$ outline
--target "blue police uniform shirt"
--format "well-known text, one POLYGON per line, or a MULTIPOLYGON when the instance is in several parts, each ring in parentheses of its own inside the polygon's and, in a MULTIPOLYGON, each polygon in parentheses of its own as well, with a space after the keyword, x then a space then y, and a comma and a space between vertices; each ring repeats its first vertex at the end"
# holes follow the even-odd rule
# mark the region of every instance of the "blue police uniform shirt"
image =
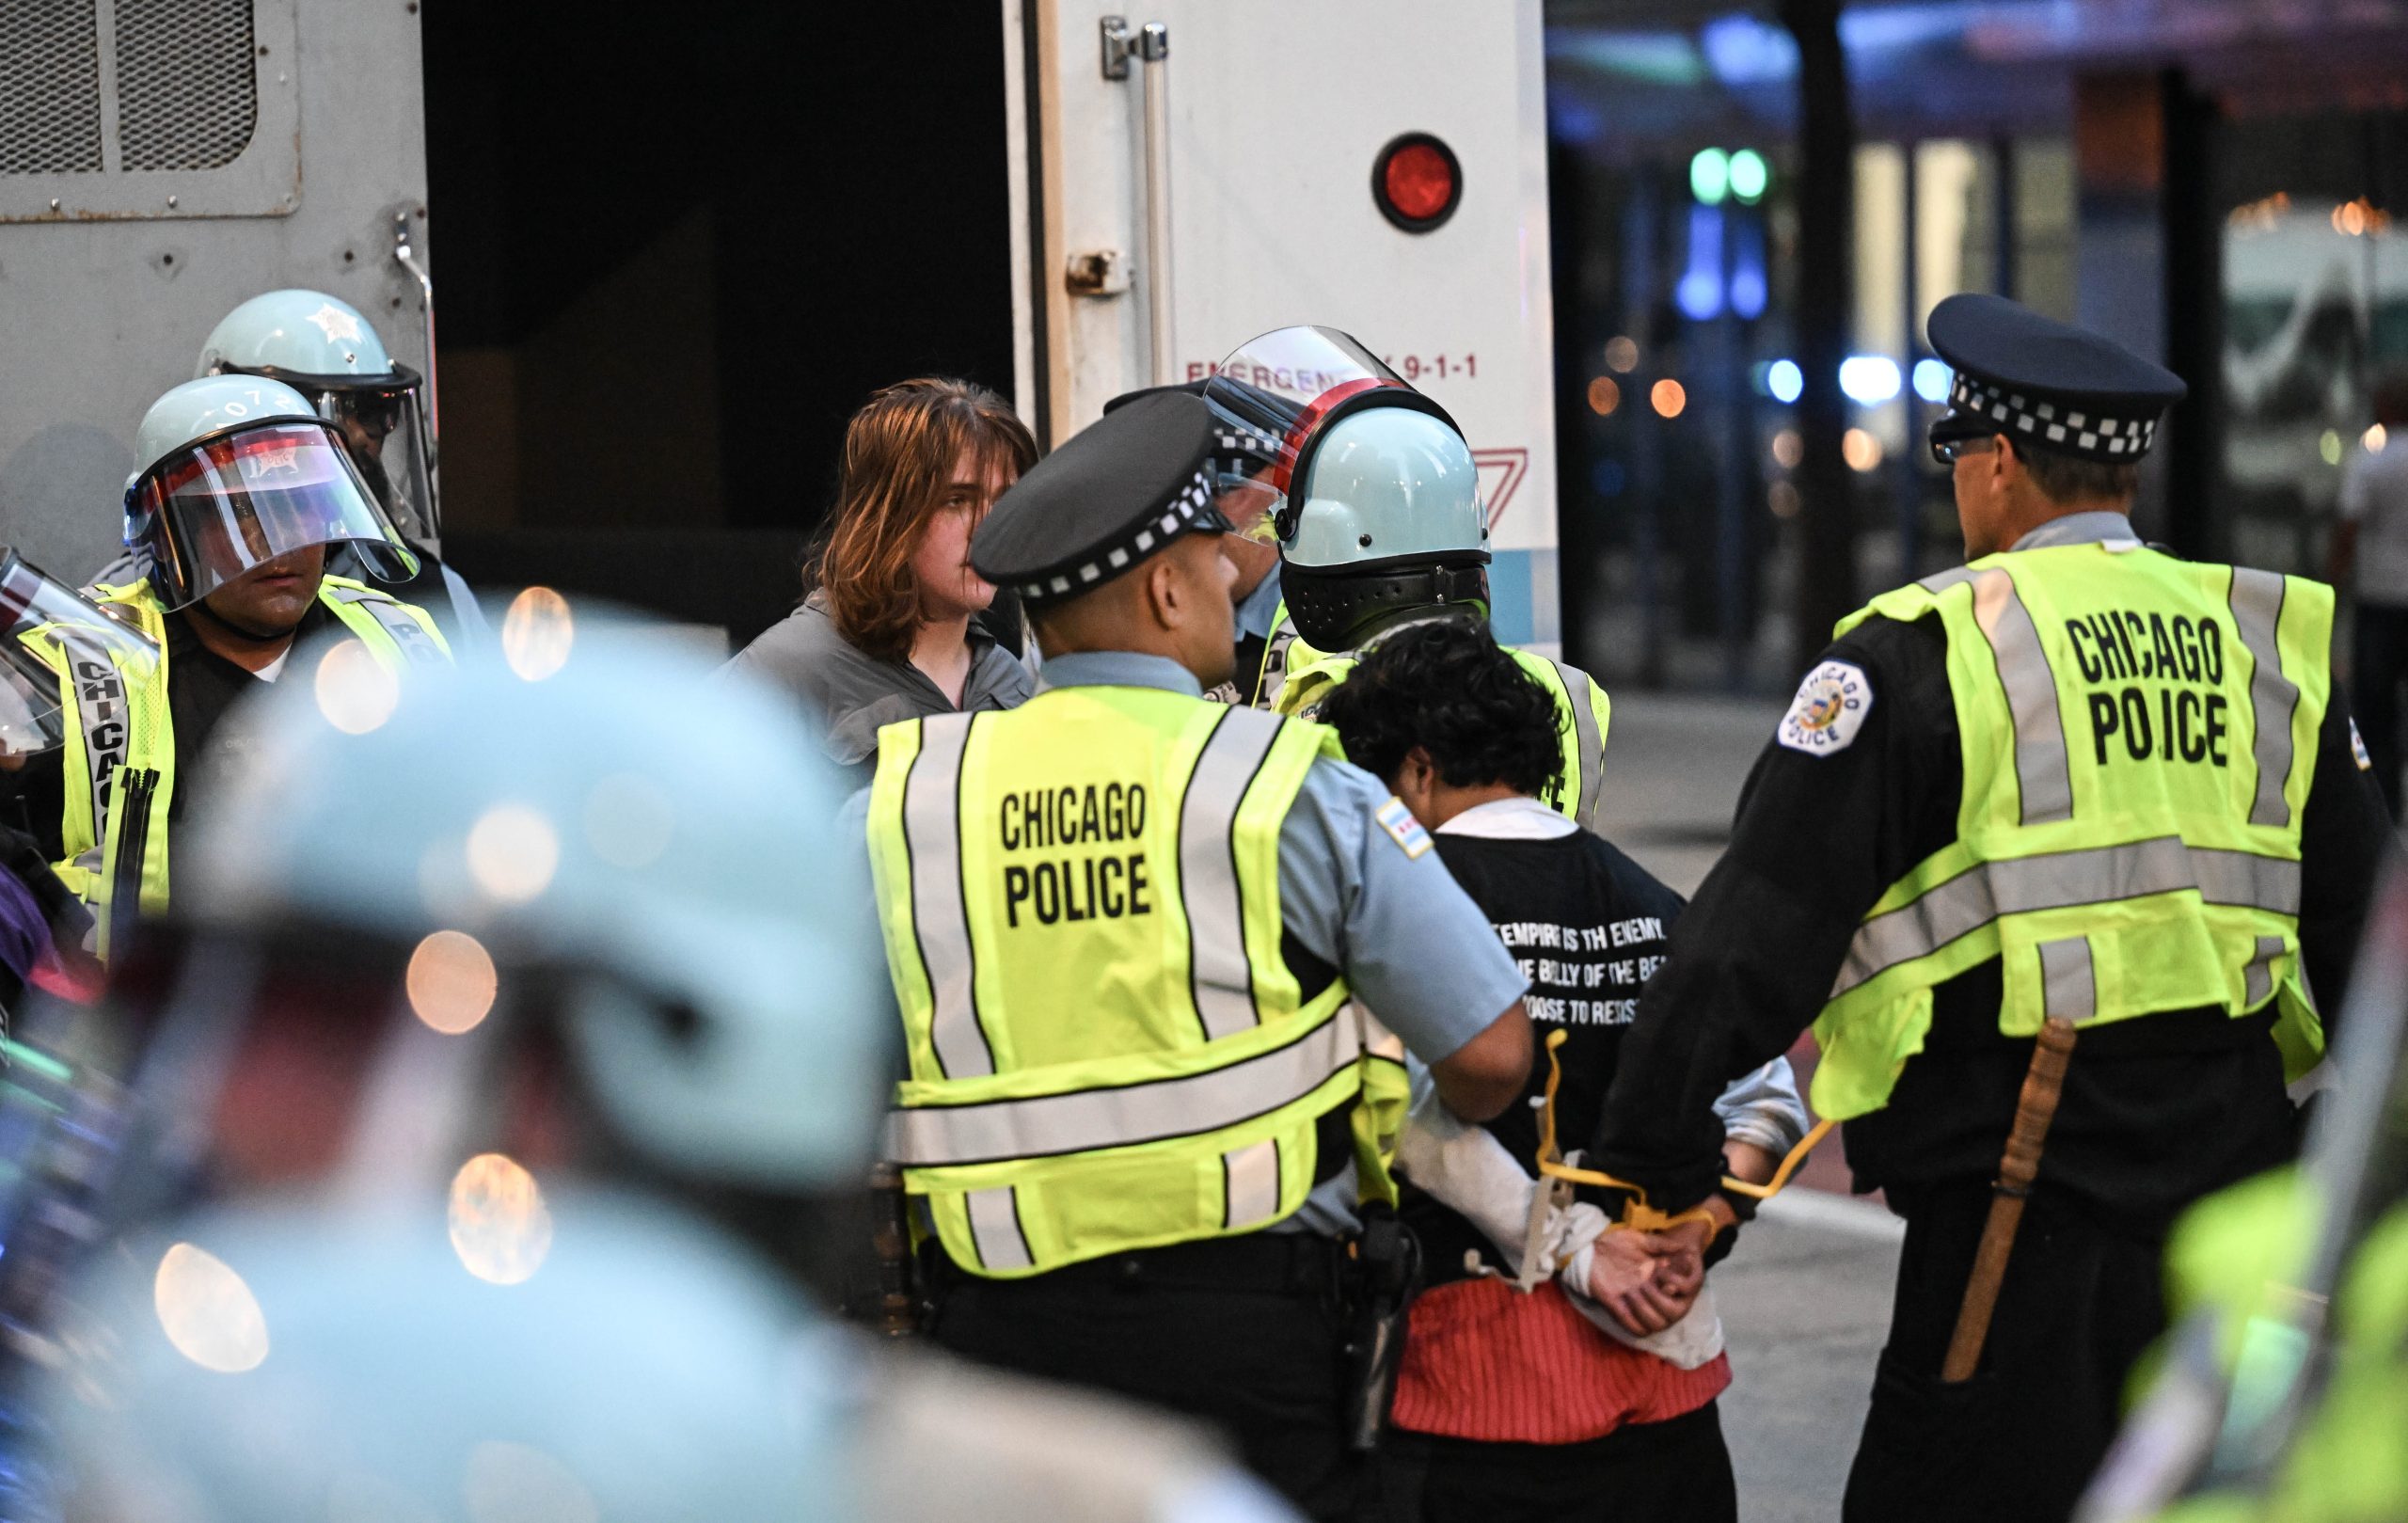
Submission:
MULTIPOLYGON (((1282 827, 1279 854, 1280 912, 1284 926, 1309 953, 1343 972, 1352 991, 1416 1056, 1430 1064, 1443 1061, 1489 1026, 1526 992, 1529 984, 1478 907, 1455 881, 1434 850, 1409 852, 1374 817, 1392 799, 1389 789, 1359 767, 1324 758, 1314 761, 1282 827)), ((1167 658, 1130 652, 1079 652, 1046 658, 1039 690, 1076 686, 1142 687, 1203 696, 1195 675, 1167 658)), ((1304 1208, 1271 1230, 1339 1231, 1353 1223, 1355 1187, 1351 1166, 1315 1190, 1304 1208)), ((866 878, 867 789, 850 799, 842 820, 843 838, 863 846, 862 873, 866 878)))
POLYGON ((1236 627, 1238 636, 1267 640, 1274 631, 1282 597, 1280 566, 1275 563, 1252 591, 1235 606, 1236 627))

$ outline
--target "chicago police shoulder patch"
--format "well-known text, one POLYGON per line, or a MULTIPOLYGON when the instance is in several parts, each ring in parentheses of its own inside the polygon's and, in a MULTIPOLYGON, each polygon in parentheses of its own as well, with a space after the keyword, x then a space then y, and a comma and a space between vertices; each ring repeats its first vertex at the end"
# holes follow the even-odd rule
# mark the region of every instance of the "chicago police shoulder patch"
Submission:
POLYGON ((1434 843, 1428 833, 1401 799, 1392 797, 1375 811, 1374 819, 1410 858, 1417 858, 1432 849, 1434 843))
POLYGON ((1828 755, 1846 749, 1855 738, 1872 706, 1874 694, 1863 671, 1853 663, 1826 659, 1807 674, 1776 733, 1780 745, 1812 755, 1828 755))

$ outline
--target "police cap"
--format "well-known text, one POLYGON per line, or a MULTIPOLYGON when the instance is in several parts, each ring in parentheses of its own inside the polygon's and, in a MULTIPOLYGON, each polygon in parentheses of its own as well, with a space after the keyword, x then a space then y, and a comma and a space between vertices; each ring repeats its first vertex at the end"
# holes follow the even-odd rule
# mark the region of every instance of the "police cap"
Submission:
POLYGON ((2178 376, 2100 335, 2050 319, 2000 296, 1965 293, 1941 300, 1930 314, 1926 329, 1932 349, 1956 371, 1948 413, 1931 426, 1933 445, 1995 434, 2092 462, 2131 464, 2148 452, 2163 412, 2188 389, 2178 376))
POLYGON ((1200 399, 1168 388, 1119 405, 1038 463, 1001 497, 972 540, 971 563, 982 577, 1036 605, 1060 602, 1092 591, 1190 531, 1228 532, 1231 526, 1212 503, 1212 468, 1217 439, 1211 410, 1200 399))
MULTIPOLYGON (((1273 468, 1279 462, 1280 442, 1277 437, 1215 410, 1216 468, 1224 479, 1244 478, 1273 468)), ((1143 398, 1170 394, 1183 394, 1203 399, 1208 381, 1198 380, 1131 390, 1113 397, 1102 405, 1106 416, 1143 398)))

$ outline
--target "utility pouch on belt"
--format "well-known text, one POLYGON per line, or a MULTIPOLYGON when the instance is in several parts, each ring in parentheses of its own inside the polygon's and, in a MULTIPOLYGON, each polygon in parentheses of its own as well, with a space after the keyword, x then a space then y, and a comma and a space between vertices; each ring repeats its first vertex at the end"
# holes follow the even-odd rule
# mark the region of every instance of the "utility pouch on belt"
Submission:
POLYGON ((1386 1420, 1402 1351, 1408 1305, 1420 1278, 1419 1243, 1389 1205, 1371 1201, 1361 1206, 1362 1231, 1347 1243, 1348 1382, 1346 1430, 1353 1452, 1369 1452, 1375 1449, 1386 1420))

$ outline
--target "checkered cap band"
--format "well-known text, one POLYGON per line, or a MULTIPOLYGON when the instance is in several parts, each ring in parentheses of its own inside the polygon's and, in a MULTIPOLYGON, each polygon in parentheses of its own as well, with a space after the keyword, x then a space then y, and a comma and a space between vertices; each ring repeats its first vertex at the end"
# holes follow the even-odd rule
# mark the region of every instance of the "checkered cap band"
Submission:
POLYGON ((2152 447, 2159 423, 2158 417, 2112 417, 2091 409, 2080 409, 1996 387, 1959 371, 1956 376, 1950 398, 1952 406, 1960 413, 1987 417, 2010 437, 2022 436, 2064 452, 2110 463, 2135 462, 2152 447))
POLYGON ((1024 598, 1037 602, 1078 594, 1112 578, 1195 526, 1196 519, 1212 509, 1212 489, 1208 468, 1198 468, 1177 496, 1155 516, 1144 520, 1119 544, 1106 546, 1073 567, 1017 585, 1017 592, 1024 598))
POLYGON ((1275 465, 1279 457, 1280 441, 1269 434, 1223 422, 1217 427, 1215 442, 1223 470, 1235 471, 1275 465))

